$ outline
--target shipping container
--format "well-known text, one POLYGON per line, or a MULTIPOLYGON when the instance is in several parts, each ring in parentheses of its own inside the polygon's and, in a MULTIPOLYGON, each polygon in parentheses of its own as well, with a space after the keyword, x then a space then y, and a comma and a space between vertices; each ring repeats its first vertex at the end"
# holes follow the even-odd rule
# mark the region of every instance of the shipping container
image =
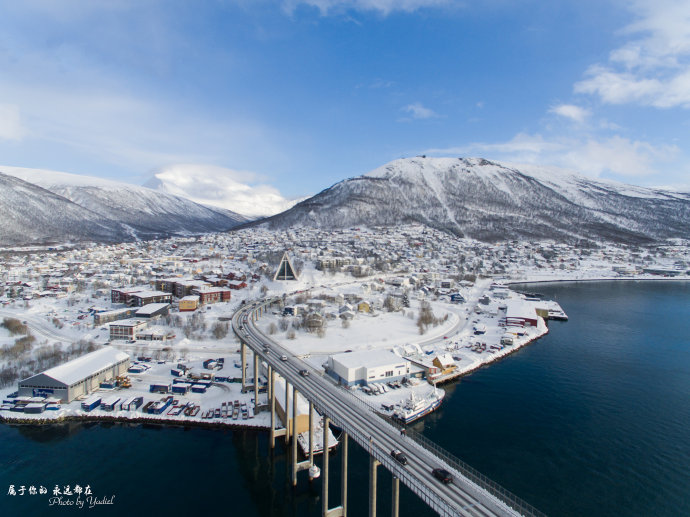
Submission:
POLYGON ((81 403, 82 410, 89 412, 96 408, 100 406, 101 401, 101 397, 97 395, 93 395, 88 398, 81 403))

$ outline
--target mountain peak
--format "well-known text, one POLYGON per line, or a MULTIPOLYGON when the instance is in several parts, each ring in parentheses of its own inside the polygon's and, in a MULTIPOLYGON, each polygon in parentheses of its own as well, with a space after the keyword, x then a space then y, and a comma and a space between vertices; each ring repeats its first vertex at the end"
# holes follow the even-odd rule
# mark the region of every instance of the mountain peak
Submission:
POLYGON ((504 164, 480 158, 441 158, 420 156, 392 161, 362 176, 343 181, 287 211, 267 220, 267 224, 280 227, 294 225, 339 228, 353 226, 392 226, 409 222, 418 222, 462 236, 488 241, 520 239, 578 241, 584 239, 641 243, 676 237, 690 238, 690 195, 590 179, 573 172, 555 168, 504 164))

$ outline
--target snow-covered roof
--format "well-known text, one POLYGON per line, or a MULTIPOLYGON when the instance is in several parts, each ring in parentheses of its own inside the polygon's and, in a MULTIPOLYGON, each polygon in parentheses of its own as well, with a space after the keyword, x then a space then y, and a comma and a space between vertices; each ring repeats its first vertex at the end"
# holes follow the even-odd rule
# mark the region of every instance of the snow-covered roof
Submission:
POLYGON ((138 315, 152 314, 157 311, 169 306, 169 303, 153 303, 145 305, 136 311, 137 316, 138 315))
POLYGON ((536 311, 536 307, 534 303, 529 301, 512 299, 507 302, 506 318, 526 318, 535 319, 537 318, 536 311))
POLYGON ((151 297, 168 296, 172 296, 171 293, 161 291, 153 290, 147 290, 145 291, 139 291, 131 294, 136 297, 145 298, 151 297))
POLYGON ((346 368, 358 368, 364 366, 370 368, 390 365, 395 364, 406 364, 407 360, 388 350, 365 350, 361 351, 337 354, 332 356, 333 361, 336 361, 346 368))
POLYGON ((450 354, 441 354, 436 357, 437 361, 438 359, 439 364, 443 366, 444 367, 451 366, 455 364, 455 362, 453 358, 450 354))
POLYGON ((53 368, 46 370, 43 374, 67 385, 71 385, 85 378, 94 373, 115 365, 129 359, 129 355, 124 352, 111 348, 104 348, 90 353, 53 368))
POLYGON ((110 324, 111 328, 116 326, 123 327, 137 327, 143 325, 148 325, 149 321, 142 319, 131 318, 115 321, 110 324))

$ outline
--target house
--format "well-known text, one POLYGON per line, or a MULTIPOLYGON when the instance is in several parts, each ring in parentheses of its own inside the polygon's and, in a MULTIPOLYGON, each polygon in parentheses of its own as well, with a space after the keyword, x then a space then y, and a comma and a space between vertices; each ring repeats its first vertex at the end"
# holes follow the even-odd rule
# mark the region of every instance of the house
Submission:
POLYGON ((135 317, 140 318, 154 319, 169 315, 170 303, 151 303, 144 306, 135 311, 135 317))
POLYGON ((194 311, 198 308, 199 304, 199 296, 195 295, 190 295, 188 296, 184 296, 179 302, 179 311, 194 311))
POLYGON ((115 304, 118 303, 127 303, 130 295, 138 292, 150 290, 149 286, 137 286, 135 287, 117 288, 111 289, 111 302, 115 304))
POLYGON ((506 314, 504 320, 505 326, 530 327, 536 327, 538 323, 538 315, 534 304, 524 300, 508 300, 506 304, 506 314))
POLYGON ((172 294, 163 291, 147 290, 133 293, 126 296, 125 302, 128 306, 135 307, 142 307, 149 304, 156 303, 172 303, 172 294))
POLYGON ((188 279, 184 280, 180 279, 175 283, 174 292, 175 296, 180 299, 185 297, 191 295, 193 290, 202 288, 206 286, 211 286, 207 283, 202 281, 188 279))
POLYGON ((465 298, 459 293, 454 293, 450 295, 450 301, 453 303, 465 303, 465 298))
POLYGON ((118 309, 110 311, 106 311, 94 313, 94 325, 101 325, 115 321, 120 320, 132 318, 135 315, 136 309, 132 308, 125 308, 123 309, 118 309))
POLYGON ((457 367, 453 358, 450 354, 443 354, 435 357, 432 363, 435 366, 440 370, 441 375, 446 375, 453 372, 457 367))
POLYGON ((132 340, 137 339, 138 333, 146 329, 149 323, 147 320, 134 318, 120 320, 110 324, 110 340, 132 340))
POLYGON ((231 290, 226 287, 219 287, 205 286, 200 288, 196 288, 192 290, 192 295, 198 296, 200 305, 231 301, 231 290))

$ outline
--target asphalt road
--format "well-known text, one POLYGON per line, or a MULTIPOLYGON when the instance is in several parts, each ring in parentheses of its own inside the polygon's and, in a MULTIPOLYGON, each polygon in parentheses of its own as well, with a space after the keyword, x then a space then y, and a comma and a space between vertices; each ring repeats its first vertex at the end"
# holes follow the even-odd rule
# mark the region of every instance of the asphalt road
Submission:
POLYGON ((437 455, 409 437, 402 436, 398 429, 375 413, 373 408, 335 384, 329 376, 324 376, 279 344, 260 332, 253 323, 250 315, 259 304, 244 306, 233 318, 233 330, 244 342, 309 400, 313 402, 317 410, 331 419, 335 425, 344 429, 352 439, 365 449, 430 506, 442 515, 470 515, 475 516, 520 515, 502 501, 467 479, 437 455), (453 474, 455 481, 451 484, 445 485, 433 477, 431 472, 434 467, 444 468, 453 474), (393 459, 390 452, 397 448, 407 456, 408 465, 404 466, 393 459), (299 374, 304 369, 310 374, 306 377, 299 374), (288 361, 279 360, 282 355, 288 356, 288 361))

